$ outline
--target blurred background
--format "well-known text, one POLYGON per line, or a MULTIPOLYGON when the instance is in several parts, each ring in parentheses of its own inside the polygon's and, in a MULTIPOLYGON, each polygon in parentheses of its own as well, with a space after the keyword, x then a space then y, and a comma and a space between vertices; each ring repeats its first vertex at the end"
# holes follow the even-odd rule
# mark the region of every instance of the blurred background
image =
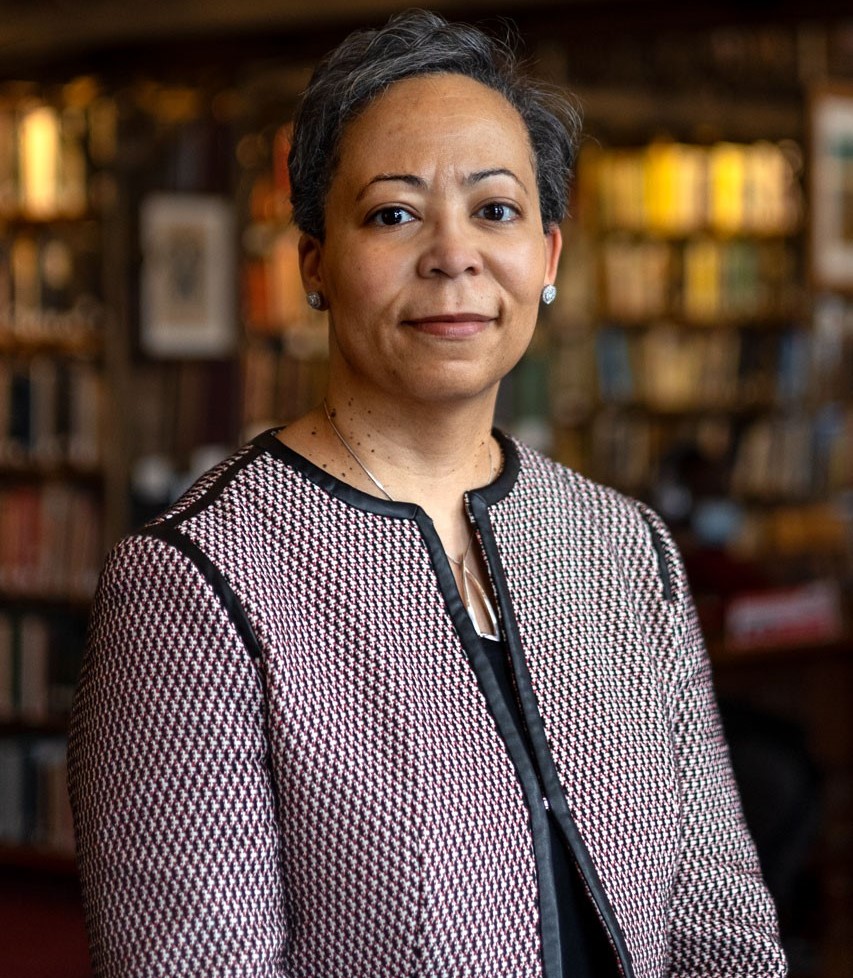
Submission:
MULTIPOLYGON (((528 354, 501 389, 500 424, 576 469, 654 504, 678 535, 704 624, 745 807, 778 908, 794 977, 847 978, 853 974, 853 868, 851 864, 851 583, 853 579, 853 13, 845 3, 753 1, 706 4, 593 0, 486 2, 433 3, 452 18, 518 24, 537 74, 575 93, 586 118, 559 289, 528 354)), ((255 432, 295 417, 318 401, 324 380, 326 343, 324 318, 307 310, 297 274, 285 163, 293 103, 318 57, 355 27, 377 24, 403 5, 385 0, 222 0, 155 2, 7 0, 0 2, 0 974, 7 978, 82 978, 90 974, 65 788, 64 735, 93 590, 106 549, 168 503, 202 471, 255 432)))

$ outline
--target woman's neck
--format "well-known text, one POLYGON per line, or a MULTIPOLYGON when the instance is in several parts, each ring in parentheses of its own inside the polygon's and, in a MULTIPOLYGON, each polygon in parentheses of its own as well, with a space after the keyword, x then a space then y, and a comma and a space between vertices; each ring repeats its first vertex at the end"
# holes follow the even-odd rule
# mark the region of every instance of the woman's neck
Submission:
POLYGON ((453 556, 465 550, 470 532, 463 508, 463 495, 468 490, 486 485, 501 467, 500 449, 490 433, 496 392, 455 405, 410 404, 350 394, 339 396, 332 388, 326 394, 326 402, 281 432, 282 441, 343 481, 373 495, 415 503, 431 516, 447 551, 453 556))

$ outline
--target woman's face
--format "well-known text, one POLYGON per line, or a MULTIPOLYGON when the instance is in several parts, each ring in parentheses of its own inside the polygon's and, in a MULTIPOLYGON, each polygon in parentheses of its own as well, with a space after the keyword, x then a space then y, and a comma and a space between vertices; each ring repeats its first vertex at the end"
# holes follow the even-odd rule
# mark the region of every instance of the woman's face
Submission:
POLYGON ((327 197, 324 242, 304 236, 299 249, 305 288, 322 292, 329 304, 332 395, 338 397, 361 390, 424 402, 451 401, 494 394, 498 381, 517 363, 532 337, 543 285, 554 280, 561 243, 559 230, 543 231, 529 134, 519 114, 499 93, 464 76, 445 74, 402 80, 391 87, 348 126, 341 141, 340 160, 327 197))

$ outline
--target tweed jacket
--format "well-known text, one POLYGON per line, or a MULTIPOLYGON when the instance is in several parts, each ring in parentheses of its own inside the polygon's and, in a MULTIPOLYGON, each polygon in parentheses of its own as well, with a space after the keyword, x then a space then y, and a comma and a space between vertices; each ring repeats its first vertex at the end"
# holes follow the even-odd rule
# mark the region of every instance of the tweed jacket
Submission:
POLYGON ((101 978, 216 976, 263 978, 546 978, 559 974, 560 948, 546 818, 553 812, 612 951, 613 971, 627 978, 782 976, 785 968, 772 907, 741 812, 712 690, 709 667, 678 553, 656 514, 500 435, 506 463, 497 481, 465 498, 490 573, 536 769, 524 749, 461 601, 432 521, 418 506, 376 499, 338 481, 265 432, 200 480, 171 510, 114 548, 101 577, 69 730, 69 785, 94 971, 101 978))

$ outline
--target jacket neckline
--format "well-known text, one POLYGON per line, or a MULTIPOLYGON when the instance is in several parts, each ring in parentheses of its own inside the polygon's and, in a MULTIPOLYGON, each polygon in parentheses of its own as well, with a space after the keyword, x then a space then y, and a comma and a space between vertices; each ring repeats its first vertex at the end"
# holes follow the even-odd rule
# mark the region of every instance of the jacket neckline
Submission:
MULTIPOLYGON (((252 443, 260 450, 286 463, 328 494, 355 508, 378 515, 400 519, 415 519, 422 511, 420 506, 411 502, 387 500, 369 494, 341 480, 280 441, 276 436, 283 426, 278 426, 264 431, 252 439, 252 443)), ((467 491, 466 497, 482 500, 486 506, 494 505, 506 497, 515 486, 520 468, 520 461, 516 442, 498 429, 493 429, 493 434, 500 445, 504 461, 503 469, 490 484, 467 491)))

